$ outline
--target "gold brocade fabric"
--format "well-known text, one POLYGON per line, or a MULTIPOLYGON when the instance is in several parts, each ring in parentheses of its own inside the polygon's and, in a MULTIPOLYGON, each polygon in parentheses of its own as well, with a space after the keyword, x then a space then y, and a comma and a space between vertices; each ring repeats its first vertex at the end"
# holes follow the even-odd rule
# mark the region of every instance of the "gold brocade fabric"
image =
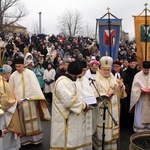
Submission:
MULTIPOLYGON (((1 109, 2 109, 4 113, 16 103, 16 100, 12 91, 8 83, 3 80, 2 76, 0 76, 0 83, 1 99, 0 97, 1 103, 1 109)), ((9 118, 8 116, 6 120, 7 129, 15 133, 20 134, 22 133, 19 117, 18 113, 18 109, 16 108, 14 112, 9 114, 9 118)))
POLYGON ((32 135, 36 133, 40 132, 38 120, 37 109, 35 103, 35 101, 24 101, 22 105, 23 109, 24 118, 25 134, 29 136, 30 135, 32 135))

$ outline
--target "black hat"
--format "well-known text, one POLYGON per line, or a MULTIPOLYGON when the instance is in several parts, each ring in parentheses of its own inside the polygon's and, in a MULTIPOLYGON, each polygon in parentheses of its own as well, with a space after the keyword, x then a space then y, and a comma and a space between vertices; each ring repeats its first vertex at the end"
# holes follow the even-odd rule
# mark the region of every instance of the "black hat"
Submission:
POLYGON ((81 62, 79 61, 72 61, 74 62, 70 62, 68 66, 67 72, 73 75, 78 75, 82 73, 82 71, 83 67, 81 62))
POLYGON ((148 69, 150 68, 150 61, 143 61, 143 68, 148 69))
POLYGON ((23 57, 19 57, 14 59, 14 64, 24 64, 24 58, 23 57))
POLYGON ((83 68, 87 68, 87 63, 85 59, 80 60, 81 63, 83 68))

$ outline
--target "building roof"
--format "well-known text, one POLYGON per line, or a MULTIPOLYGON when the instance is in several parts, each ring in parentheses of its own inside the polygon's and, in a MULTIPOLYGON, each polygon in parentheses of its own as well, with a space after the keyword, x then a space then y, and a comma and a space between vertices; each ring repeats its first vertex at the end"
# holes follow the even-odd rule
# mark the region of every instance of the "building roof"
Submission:
POLYGON ((27 28, 17 23, 13 23, 9 25, 12 27, 15 27, 24 29, 28 29, 27 28))

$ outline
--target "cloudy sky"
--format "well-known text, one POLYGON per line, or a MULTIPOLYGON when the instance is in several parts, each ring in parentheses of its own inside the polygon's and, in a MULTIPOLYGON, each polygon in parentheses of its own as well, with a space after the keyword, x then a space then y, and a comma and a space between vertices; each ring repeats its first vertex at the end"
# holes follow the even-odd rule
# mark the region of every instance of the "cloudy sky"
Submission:
MULTIPOLYGON (((25 4, 28 11, 29 11, 29 15, 22 19, 19 23, 20 24, 28 28, 28 30, 32 32, 33 28, 33 24, 39 24, 39 12, 42 12, 41 16, 42 28, 46 34, 58 34, 59 32, 57 27, 58 23, 58 16, 59 16, 67 10, 72 10, 76 9, 77 11, 81 12, 82 15, 85 23, 92 27, 94 27, 93 28, 95 32, 96 20, 96 19, 101 18, 106 12, 107 14, 107 8, 109 7, 112 14, 121 19, 122 19, 122 27, 123 31, 128 32, 131 39, 134 35, 134 26, 133 15, 138 15, 142 12, 145 7, 144 5, 146 1, 140 0, 89 0, 21 0, 21 2, 25 4)), ((150 3, 148 3, 149 0, 147 0, 148 6, 148 9, 150 9, 150 3)))

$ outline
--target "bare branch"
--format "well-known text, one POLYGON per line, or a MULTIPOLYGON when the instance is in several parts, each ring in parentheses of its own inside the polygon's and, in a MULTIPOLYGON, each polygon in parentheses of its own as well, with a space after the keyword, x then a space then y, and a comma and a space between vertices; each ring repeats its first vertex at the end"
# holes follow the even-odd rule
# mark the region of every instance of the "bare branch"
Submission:
POLYGON ((82 28, 82 17, 81 13, 76 10, 74 11, 70 10, 66 10, 66 12, 61 15, 63 16, 59 17, 58 18, 59 25, 58 26, 61 31, 61 32, 65 33, 70 36, 75 36, 79 33, 81 32, 82 28))
POLYGON ((20 0, 0 0, 0 30, 4 30, 2 29, 5 28, 5 27, 10 25, 11 24, 16 22, 20 20, 24 17, 28 15, 29 13, 26 8, 25 5, 20 3, 20 0))

